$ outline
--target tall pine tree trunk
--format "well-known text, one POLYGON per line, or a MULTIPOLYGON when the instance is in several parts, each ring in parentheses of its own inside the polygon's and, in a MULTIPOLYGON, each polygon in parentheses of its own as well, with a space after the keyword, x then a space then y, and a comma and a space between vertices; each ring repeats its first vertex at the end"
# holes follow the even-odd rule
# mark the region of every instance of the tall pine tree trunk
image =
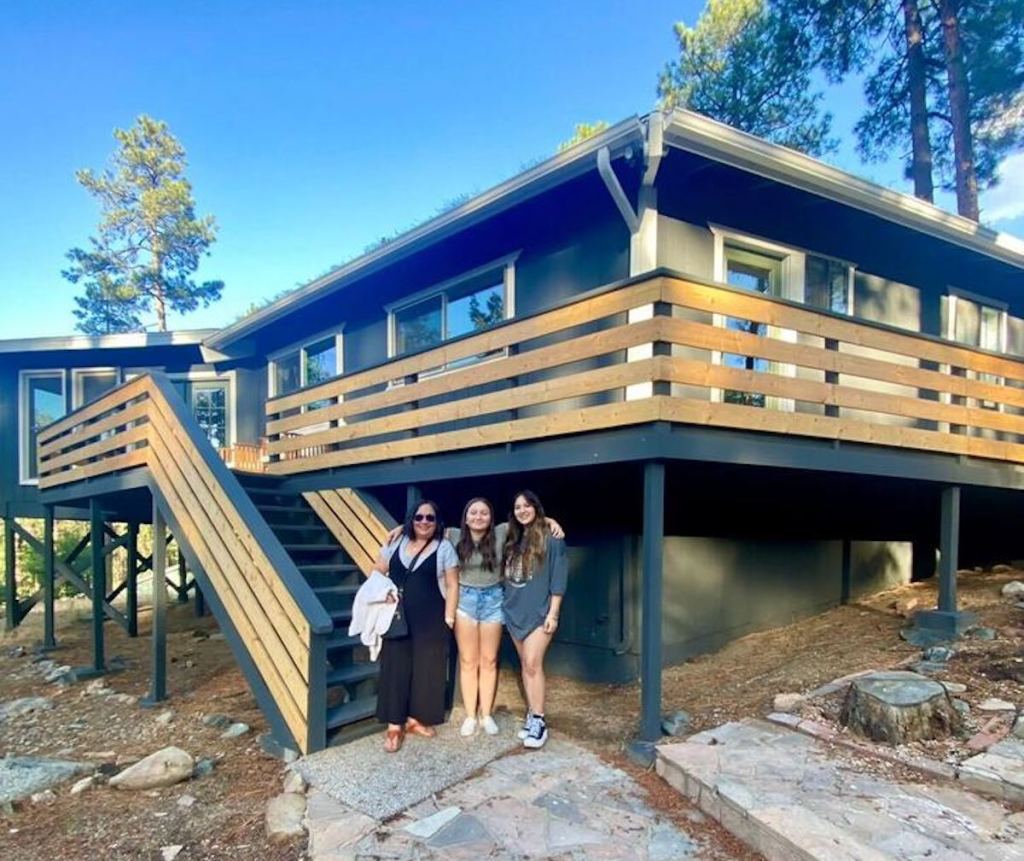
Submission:
POLYGON ((928 125, 926 94, 926 75, 923 26, 917 0, 902 0, 908 65, 908 78, 912 147, 912 173, 915 196, 933 203, 933 160, 928 125))
POLYGON ((152 271, 153 284, 152 285, 153 297, 155 302, 156 308, 158 331, 163 332, 167 332, 166 307, 166 300, 162 276, 162 255, 154 252, 152 271))
POLYGON ((972 134, 970 126, 970 95, 960 38, 959 15, 959 0, 939 0, 939 7, 946 63, 951 122, 953 135, 956 178, 957 209, 960 215, 978 221, 980 216, 972 134))

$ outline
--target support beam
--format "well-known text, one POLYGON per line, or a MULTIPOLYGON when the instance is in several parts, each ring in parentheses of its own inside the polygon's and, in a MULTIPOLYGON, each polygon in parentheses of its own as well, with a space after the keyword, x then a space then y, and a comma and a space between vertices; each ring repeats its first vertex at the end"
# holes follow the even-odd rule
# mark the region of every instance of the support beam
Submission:
POLYGON ((41 647, 45 652, 56 648, 55 631, 55 582, 54 511, 53 506, 47 505, 44 509, 44 522, 43 537, 44 549, 43 560, 44 564, 42 585, 44 610, 44 632, 41 647))
POLYGON ((18 608, 17 599, 16 566, 14 535, 14 519, 11 513, 11 508, 9 504, 5 510, 4 525, 4 556, 5 570, 4 585, 5 607, 5 629, 9 631, 14 629, 18 624, 17 612, 18 608))
POLYGON ((162 574, 166 569, 167 534, 165 521, 154 496, 153 507, 153 543, 152 564, 154 573, 153 580, 152 613, 152 669, 150 693, 143 701, 143 705, 154 705, 166 699, 166 645, 167 623, 167 598, 166 585, 162 574))
POLYGON ((90 556, 91 564, 90 581, 92 613, 93 665, 86 670, 77 672, 80 677, 100 676, 106 673, 105 655, 104 624, 106 612, 106 564, 104 550, 104 522, 102 509, 99 500, 95 497, 90 500, 90 556))
POLYGON ((177 594, 177 601, 180 603, 186 603, 188 599, 189 587, 187 565, 184 556, 178 547, 178 585, 176 590, 177 594))
POLYGON ((128 522, 127 560, 126 573, 127 578, 126 593, 126 604, 127 632, 130 637, 136 637, 138 633, 138 583, 139 565, 138 542, 138 524, 134 522, 128 522))
POLYGON ((662 462, 649 461, 644 466, 642 558, 641 651, 640 659, 641 711, 639 737, 629 750, 636 760, 650 762, 653 758, 653 746, 661 736, 662 677, 663 650, 662 643, 664 510, 665 494, 665 466, 662 462))
POLYGON ((408 484, 406 490, 406 509, 407 511, 419 502, 423 497, 422 491, 420 486, 415 484, 408 484))
POLYGON ((914 628, 906 639, 915 644, 925 644, 955 639, 978 621, 975 614, 958 610, 956 575, 959 559, 959 543, 961 487, 949 486, 943 489, 941 497, 939 543, 939 593, 937 609, 917 613, 914 617, 914 628))

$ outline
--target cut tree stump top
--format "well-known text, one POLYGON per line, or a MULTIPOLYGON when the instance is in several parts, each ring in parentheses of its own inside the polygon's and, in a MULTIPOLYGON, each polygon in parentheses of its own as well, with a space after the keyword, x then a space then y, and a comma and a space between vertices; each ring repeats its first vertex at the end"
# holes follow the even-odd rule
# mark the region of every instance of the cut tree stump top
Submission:
POLYGON ((854 683, 859 690, 891 706, 902 707, 918 705, 946 693, 946 689, 941 683, 911 671, 882 671, 856 679, 854 683))

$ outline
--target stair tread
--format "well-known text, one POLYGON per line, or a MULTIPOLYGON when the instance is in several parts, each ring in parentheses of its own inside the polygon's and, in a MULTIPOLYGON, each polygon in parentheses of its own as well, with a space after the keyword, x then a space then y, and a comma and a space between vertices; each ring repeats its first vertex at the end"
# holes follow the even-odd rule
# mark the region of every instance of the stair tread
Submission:
POLYGON ((326 678, 328 687, 354 683, 375 677, 379 672, 379 665, 373 662, 365 662, 342 667, 329 669, 326 678))
POLYGON ((326 646, 327 650, 335 650, 345 648, 353 648, 363 646, 359 636, 349 636, 346 629, 342 628, 327 636, 326 646))
POLYGON ((313 590, 315 594, 336 595, 345 595, 354 596, 360 587, 360 584, 333 584, 326 586, 314 586, 313 590))
POLYGON ((376 696, 371 696, 354 700, 339 706, 327 709, 327 729, 333 729, 373 716, 376 711, 376 696))
POLYGON ((310 509, 304 505, 289 505, 267 504, 257 504, 257 509, 261 512, 278 512, 301 513, 311 513, 310 509))
POLYGON ((341 545, 333 544, 310 544, 285 544, 281 545, 287 550, 306 551, 342 551, 341 545))
POLYGON ((312 564, 302 564, 296 566, 300 572, 311 572, 309 573, 336 571, 354 571, 359 570, 358 566, 353 563, 314 563, 312 564))
POLYGON ((271 528, 275 531, 308 531, 312 530, 323 531, 324 529, 323 524, 319 522, 311 522, 303 524, 281 523, 271 523, 271 528))

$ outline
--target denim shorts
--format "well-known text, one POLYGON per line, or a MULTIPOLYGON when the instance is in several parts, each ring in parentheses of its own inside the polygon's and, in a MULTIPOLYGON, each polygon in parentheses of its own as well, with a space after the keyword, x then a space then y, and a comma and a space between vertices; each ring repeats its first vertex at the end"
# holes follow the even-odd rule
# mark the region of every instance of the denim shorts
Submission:
POLYGON ((501 583, 486 587, 479 587, 460 585, 459 592, 458 613, 465 617, 478 622, 503 624, 503 588, 501 583))

